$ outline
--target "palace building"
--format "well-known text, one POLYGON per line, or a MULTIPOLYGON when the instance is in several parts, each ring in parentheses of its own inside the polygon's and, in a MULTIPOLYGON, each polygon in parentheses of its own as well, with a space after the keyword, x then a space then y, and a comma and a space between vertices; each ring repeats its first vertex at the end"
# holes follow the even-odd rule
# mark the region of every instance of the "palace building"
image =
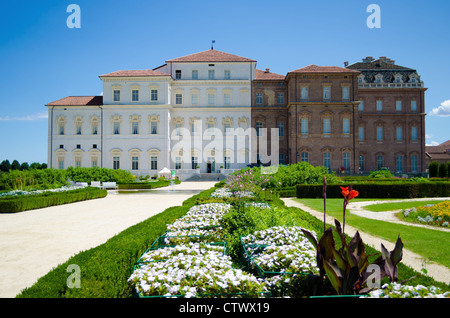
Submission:
POLYGON ((256 68, 256 60, 211 49, 206 51, 168 60, 160 67, 144 70, 121 70, 99 76, 103 84, 103 96, 70 96, 47 104, 49 115, 48 156, 49 167, 64 169, 68 167, 100 167, 130 170, 136 175, 154 175, 164 168, 170 168, 182 181, 200 173, 228 173, 252 164, 285 164, 303 161, 326 167, 331 171, 351 173, 366 173, 383 167, 398 173, 414 174, 423 172, 425 168, 424 85, 416 70, 400 66, 386 57, 375 59, 368 57, 359 62, 344 67, 310 65, 293 70, 284 75, 256 68))

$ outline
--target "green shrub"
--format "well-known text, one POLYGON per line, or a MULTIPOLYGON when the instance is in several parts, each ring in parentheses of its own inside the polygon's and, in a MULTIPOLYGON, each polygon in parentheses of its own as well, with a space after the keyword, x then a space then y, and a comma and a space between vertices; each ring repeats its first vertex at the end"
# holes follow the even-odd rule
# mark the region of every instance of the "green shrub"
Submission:
POLYGON ((35 209, 58 205, 104 197, 107 195, 107 191, 102 189, 88 187, 88 188, 57 192, 51 192, 47 191, 39 194, 19 195, 0 198, 0 213, 12 213, 35 209))
POLYGON ((430 163, 428 167, 429 171, 429 174, 430 178, 434 177, 438 177, 439 162, 434 161, 430 163))
POLYGON ((446 178, 447 176, 447 164, 445 163, 440 163, 439 166, 438 172, 438 176, 441 178, 446 178))
MULTIPOLYGON (((432 182, 422 183, 412 182, 396 183, 379 182, 375 183, 354 183, 352 188, 359 192, 359 198, 411 198, 434 197, 446 197, 450 196, 450 183, 446 182, 432 182)), ((296 190, 296 196, 299 198, 322 198, 323 186, 321 185, 297 185, 296 190)), ((327 186, 327 198, 342 198, 341 189, 342 184, 331 184, 327 186)))
POLYGON ((389 170, 385 169, 381 169, 377 171, 371 171, 369 178, 392 178, 393 176, 389 170))

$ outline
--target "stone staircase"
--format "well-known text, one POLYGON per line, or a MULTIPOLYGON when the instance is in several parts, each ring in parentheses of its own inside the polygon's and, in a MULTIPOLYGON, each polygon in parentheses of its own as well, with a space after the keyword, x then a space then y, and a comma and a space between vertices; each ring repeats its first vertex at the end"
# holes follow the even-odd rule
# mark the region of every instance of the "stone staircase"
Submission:
POLYGON ((186 179, 185 181, 216 181, 218 182, 227 178, 228 177, 224 174, 218 173, 200 173, 191 176, 186 179))

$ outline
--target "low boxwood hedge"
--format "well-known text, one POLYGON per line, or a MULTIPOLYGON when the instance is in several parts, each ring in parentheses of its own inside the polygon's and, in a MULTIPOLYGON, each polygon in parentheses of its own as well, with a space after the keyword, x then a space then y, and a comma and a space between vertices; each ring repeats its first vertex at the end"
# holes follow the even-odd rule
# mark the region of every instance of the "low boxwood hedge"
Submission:
MULTIPOLYGON (((412 198, 435 197, 446 197, 450 196, 450 182, 426 182, 422 183, 410 182, 397 183, 387 182, 377 182, 375 183, 353 183, 353 189, 358 191, 360 197, 369 198, 412 198)), ((323 187, 321 184, 315 185, 302 185, 296 185, 296 194, 297 198, 323 198, 323 187)), ((342 198, 341 190, 340 186, 347 186, 349 185, 336 184, 327 185, 327 198, 342 198)))
POLYGON ((58 205, 70 203, 92 199, 105 197, 108 194, 106 190, 90 187, 73 190, 54 192, 47 191, 37 194, 19 195, 0 198, 0 213, 12 213, 35 209, 58 205))
MULTIPOLYGON (((157 180, 159 181, 149 182, 142 182, 128 183, 124 183, 118 184, 118 186, 119 190, 134 189, 153 189, 158 188, 165 187, 170 185, 170 180, 157 180)), ((181 182, 178 180, 174 180, 174 184, 178 184, 181 182)))

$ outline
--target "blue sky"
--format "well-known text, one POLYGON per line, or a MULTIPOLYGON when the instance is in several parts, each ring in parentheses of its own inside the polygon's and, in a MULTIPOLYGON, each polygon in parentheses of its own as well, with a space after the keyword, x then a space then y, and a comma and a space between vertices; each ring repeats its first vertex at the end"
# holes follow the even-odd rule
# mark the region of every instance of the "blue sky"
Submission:
POLYGON ((257 60, 259 69, 269 68, 274 72, 282 74, 310 64, 343 66, 344 61, 357 62, 367 56, 387 56, 400 65, 417 69, 428 90, 426 94, 426 144, 438 144, 450 139, 450 82, 448 78, 450 71, 449 55, 450 51, 450 1, 382 0, 251 1, 202 1, 198 0, 178 1, 59 0, 51 1, 9 1, 1 4, 0 19, 0 160, 7 159, 22 162, 47 162, 48 125, 45 104, 70 95, 98 95, 102 93, 102 84, 99 75, 123 69, 150 69, 163 64, 166 60, 209 49, 212 40, 216 40, 215 49, 257 60), (70 4, 78 4, 81 9, 81 28, 68 28, 66 22, 70 14, 65 11, 70 4), (366 21, 370 14, 366 10, 371 3, 379 5, 381 12, 381 28, 368 28, 366 21))

